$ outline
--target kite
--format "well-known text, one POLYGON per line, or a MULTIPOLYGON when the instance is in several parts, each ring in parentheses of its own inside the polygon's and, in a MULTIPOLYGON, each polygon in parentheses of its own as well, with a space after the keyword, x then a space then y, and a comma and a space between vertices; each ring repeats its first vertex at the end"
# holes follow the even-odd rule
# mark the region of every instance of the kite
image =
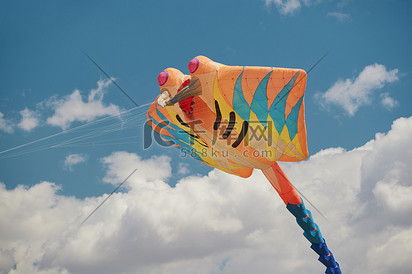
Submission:
POLYGON ((304 232, 303 234, 311 244, 311 248, 319 255, 319 261, 327 267, 326 273, 341 273, 340 267, 329 250, 317 224, 313 220, 311 212, 305 207, 302 199, 279 165, 277 161, 294 162, 305 160, 308 156, 307 139, 304 112, 304 94, 307 76, 305 70, 273 67, 229 66, 215 62, 204 56, 198 56, 190 61, 188 65, 190 75, 186 75, 174 68, 167 68, 158 75, 160 94, 150 106, 147 115, 148 123, 162 139, 183 150, 194 158, 210 166, 247 179, 252 173, 253 169, 260 169, 277 192, 304 232))

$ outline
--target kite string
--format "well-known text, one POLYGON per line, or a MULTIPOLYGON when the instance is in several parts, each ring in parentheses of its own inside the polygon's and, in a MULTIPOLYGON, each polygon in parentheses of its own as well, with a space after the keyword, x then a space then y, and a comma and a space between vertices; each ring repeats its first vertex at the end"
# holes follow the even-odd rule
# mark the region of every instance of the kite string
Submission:
POLYGON ((84 219, 80 225, 84 225, 82 224, 85 223, 103 204, 104 203, 122 186, 137 170, 137 168, 133 170, 132 173, 131 173, 109 194, 97 207, 84 219))
POLYGON ((306 200, 322 217, 327 221, 329 221, 323 213, 311 202, 308 198, 304 196, 302 192, 297 189, 295 185, 293 186, 300 196, 306 200))
MULTIPOLYGON (((109 119, 117 118, 121 118, 123 115, 132 115, 132 112, 136 110, 141 110, 145 107, 150 105, 153 103, 149 103, 118 113, 96 120, 74 127, 73 128, 56 133, 22 144, 0 151, 0 155, 31 145, 59 136, 64 135, 75 132, 75 131, 79 132, 83 130, 89 130, 88 127, 94 126, 100 123, 109 119)), ((146 118, 142 119, 139 115, 135 115, 138 117, 137 120, 139 123, 146 118)), ((137 118, 129 118, 126 116, 125 121, 127 122, 137 118)), ((1 159, 8 156, 4 155, 0 159, 1 159)), ((52 145, 54 146, 58 145, 58 143, 52 145)), ((99 129, 94 130, 99 132, 99 129)), ((113 132, 113 129, 108 131, 113 132)), ((67 142, 67 140, 62 142, 62 143, 67 142)), ((89 132, 86 136, 90 134, 89 132)), ((111 127, 110 126, 105 127, 111 127)), ((131 127, 133 126, 128 126, 131 127)), ((80 138, 82 137, 77 137, 80 138)))
POLYGON ((109 74, 104 71, 87 53, 83 51, 82 51, 85 56, 98 68, 101 72, 107 76, 110 80, 125 96, 137 107, 139 107, 139 106, 124 90, 111 78, 109 74))

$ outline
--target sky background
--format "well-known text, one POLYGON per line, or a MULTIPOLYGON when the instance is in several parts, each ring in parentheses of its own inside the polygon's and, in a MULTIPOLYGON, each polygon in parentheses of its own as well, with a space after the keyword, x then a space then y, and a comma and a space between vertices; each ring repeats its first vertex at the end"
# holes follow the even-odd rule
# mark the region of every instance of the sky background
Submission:
POLYGON ((229 65, 251 65, 309 69, 324 55, 328 55, 308 75, 305 102, 310 158, 302 162, 282 164, 292 182, 328 219, 323 217, 307 204, 344 273, 412 273, 408 255, 412 253, 412 169, 412 92, 411 16, 412 4, 408 1, 236 0, 210 1, 0 1, 0 273, 323 273, 323 268, 292 217, 260 171, 255 171, 249 179, 242 179, 210 168, 188 157, 183 157, 178 149, 161 147, 154 142, 144 150, 144 129, 147 107, 159 94, 157 75, 166 68, 175 67, 188 75, 187 63, 195 56, 204 55, 217 62, 229 65), (115 194, 81 227, 80 222, 136 167, 136 172, 121 191, 115 194), (141 107, 137 108, 87 59, 83 52, 91 56, 141 107))

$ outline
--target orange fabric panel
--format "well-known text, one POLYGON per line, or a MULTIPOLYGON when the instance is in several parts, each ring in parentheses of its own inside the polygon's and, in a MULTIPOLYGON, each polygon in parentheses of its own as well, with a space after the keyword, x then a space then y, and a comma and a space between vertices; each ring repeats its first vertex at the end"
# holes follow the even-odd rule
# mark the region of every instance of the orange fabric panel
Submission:
POLYGON ((305 122, 305 118, 304 114, 305 110, 304 102, 303 101, 301 107, 299 111, 298 128, 298 136, 300 144, 302 151, 304 154, 304 155, 306 159, 309 155, 307 141, 307 134, 305 122))
POLYGON ((268 108, 272 105, 276 97, 287 83, 292 79, 295 74, 296 74, 297 70, 292 69, 280 68, 274 68, 270 78, 268 82, 267 87, 268 108))
POLYGON ((302 200, 293 186, 289 180, 286 175, 278 164, 279 163, 275 163, 269 168, 265 170, 262 170, 264 174, 269 181, 278 193, 286 205, 289 203, 294 205, 301 204, 302 200))
POLYGON ((241 169, 232 169, 231 172, 243 178, 247 178, 250 177, 253 171, 253 168, 245 168, 241 169))
POLYGON ((272 69, 268 67, 245 67, 243 71, 242 80, 242 88, 243 94, 247 103, 251 105, 253 100, 254 94, 259 84, 262 80, 272 69))
POLYGON ((232 103, 233 101, 233 93, 236 81, 243 70, 243 67, 237 66, 223 66, 219 68, 218 73, 218 85, 220 90, 228 105, 232 106, 233 107, 232 103))
POLYGON ((191 120, 188 120, 189 126, 191 121, 196 122, 196 123, 201 122, 199 125, 204 128, 208 129, 213 127, 215 121, 216 115, 209 107, 200 97, 196 97, 195 100, 195 104, 193 114, 191 118, 191 120))
POLYGON ((297 77, 293 87, 287 98, 286 103, 285 114, 286 118, 290 113, 292 109, 303 95, 306 87, 306 72, 302 70, 295 70, 296 72, 300 71, 297 77))

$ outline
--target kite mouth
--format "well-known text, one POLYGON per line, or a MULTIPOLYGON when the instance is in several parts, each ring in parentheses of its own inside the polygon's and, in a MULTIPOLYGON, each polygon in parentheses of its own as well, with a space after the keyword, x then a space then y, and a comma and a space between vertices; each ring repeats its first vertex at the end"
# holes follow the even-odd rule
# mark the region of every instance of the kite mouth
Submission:
POLYGON ((165 105, 174 105, 175 103, 179 103, 179 105, 183 112, 187 114, 192 114, 195 104, 195 96, 203 94, 202 93, 201 84, 199 80, 195 77, 190 78, 192 79, 188 79, 182 83, 182 84, 179 88, 176 95, 165 102, 165 105))
POLYGON ((184 81, 177 91, 177 94, 179 94, 179 92, 183 99, 179 100, 179 106, 185 114, 192 114, 193 112, 194 107, 195 103, 194 95, 190 95, 192 94, 187 91, 190 91, 189 84, 191 81, 191 79, 186 79, 188 80, 184 81))
POLYGON ((182 110, 184 113, 189 114, 193 114, 193 112, 195 104, 195 97, 193 96, 191 96, 187 98, 180 101, 179 102, 179 106, 182 110))

